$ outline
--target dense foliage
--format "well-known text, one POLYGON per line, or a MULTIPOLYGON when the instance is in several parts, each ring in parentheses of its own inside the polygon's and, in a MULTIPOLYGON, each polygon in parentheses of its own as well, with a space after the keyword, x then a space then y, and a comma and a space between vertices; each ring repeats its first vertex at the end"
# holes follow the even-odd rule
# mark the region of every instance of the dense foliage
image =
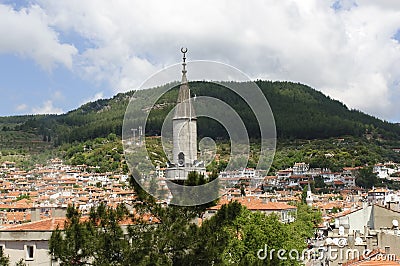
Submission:
POLYGON ((359 138, 350 136, 346 136, 342 138, 336 138, 309 140, 297 140, 289 141, 281 140, 278 144, 271 170, 273 172, 293 166, 295 162, 306 162, 313 168, 328 168, 334 171, 341 171, 343 167, 352 167, 368 165, 373 165, 380 162, 389 161, 400 161, 400 154, 392 150, 391 147, 384 142, 377 140, 368 140, 364 138, 359 138))
POLYGON ((69 164, 76 165, 85 165, 88 167, 84 170, 91 172, 110 172, 127 173, 128 169, 123 154, 123 149, 121 141, 115 134, 111 133, 105 138, 97 138, 83 142, 78 142, 70 144, 66 143, 61 146, 61 149, 65 158, 69 164))
MULTIPOLYGON (((274 115, 276 122, 278 137, 283 138, 298 138, 307 139, 336 137, 345 135, 360 136, 366 133, 376 138, 395 139, 400 136, 400 126, 383 121, 355 110, 350 110, 344 105, 307 86, 298 83, 286 82, 256 81, 268 100, 274 115)), ((14 130, 40 134, 46 141, 50 140, 56 144, 93 139, 97 137, 105 137, 111 133, 121 135, 122 122, 125 110, 130 98, 134 92, 119 93, 111 99, 104 99, 88 103, 75 110, 62 115, 47 115, 4 117, 0 118, 0 124, 5 131, 14 130)), ((259 137, 258 124, 248 105, 235 93, 220 85, 204 82, 191 82, 192 93, 201 96, 208 96, 221 99, 236 110, 242 118, 252 139, 259 137)), ((147 124, 146 133, 152 135, 159 134, 164 117, 173 107, 176 101, 177 87, 164 95, 156 109, 153 110, 147 124)), ((200 118, 198 121, 199 135, 227 139, 227 132, 216 122, 206 118, 200 118)))
MULTIPOLYGON (((350 110, 342 104, 305 85, 289 82, 256 81, 269 101, 277 127, 278 145, 271 170, 271 174, 280 169, 292 166, 296 162, 304 161, 312 167, 329 168, 335 172, 346 166, 359 166, 386 161, 400 161, 399 156, 392 148, 400 148, 400 126, 377 119, 355 110, 350 110)), ((111 99, 104 99, 88 103, 75 110, 62 115, 37 115, 6 117, 0 117, 0 133, 1 161, 9 160, 18 162, 18 166, 30 167, 37 163, 43 163, 51 157, 61 156, 72 164, 87 164, 94 171, 119 171, 124 173, 128 171, 122 155, 122 145, 120 139, 124 113, 130 98, 134 92, 119 93, 111 99), (118 140, 110 140, 108 136, 116 136, 118 140), (58 149, 51 149, 55 145, 58 149)), ((258 138, 259 134, 258 126, 254 116, 247 104, 233 92, 219 85, 202 82, 191 82, 192 95, 218 97, 237 111, 244 121, 251 140, 251 151, 248 166, 253 168, 257 165, 260 146, 258 138)), ((209 165, 208 170, 223 170, 227 164, 230 149, 226 130, 215 121, 205 118, 198 118, 199 138, 206 136, 214 138, 217 142, 217 153, 221 156, 220 160, 209 165)), ((175 104, 178 92, 176 87, 164 95, 150 113, 146 130, 148 136, 159 135, 164 118, 175 104)), ((146 144, 151 153, 152 162, 167 162, 159 139, 147 138, 146 144)), ((161 88, 148 89, 146 93, 153 93, 161 88)), ((238 83, 226 83, 230 85, 238 83)))
POLYGON ((359 187, 370 189, 375 186, 378 185, 378 179, 377 174, 373 172, 373 167, 371 166, 367 167, 365 167, 359 170, 357 174, 356 183, 359 187))
MULTIPOLYGON (((279 170, 291 167, 297 162, 303 162, 307 163, 314 168, 328 168, 335 172, 341 171, 343 167, 352 167, 370 165, 381 162, 390 161, 400 161, 400 154, 394 151, 384 143, 377 140, 368 140, 361 138, 347 136, 340 139, 336 138, 309 140, 281 140, 278 144, 270 171, 270 175, 275 174, 279 170)), ((127 173, 128 169, 124 159, 121 140, 117 138, 113 133, 106 138, 98 138, 91 140, 70 144, 64 144, 61 146, 62 154, 68 163, 75 165, 85 164, 88 166, 87 170, 101 172, 118 172, 127 173)), ((230 156, 230 146, 228 142, 224 141, 217 141, 216 146, 216 152, 219 156, 219 161, 213 160, 207 167, 208 171, 223 171, 229 162, 230 156)), ((146 145, 154 165, 161 163, 161 166, 165 166, 167 159, 164 153, 160 138, 146 138, 146 145)), ((258 160, 260 145, 256 143, 251 143, 250 148, 248 167, 256 167, 258 160)))
MULTIPOLYGON (((279 170, 285 169, 291 167, 297 162, 304 162, 309 164, 313 168, 327 168, 335 172, 341 171, 343 167, 353 167, 369 165, 373 165, 380 162, 394 161, 396 162, 400 161, 400 154, 391 149, 391 144, 383 141, 350 136, 345 136, 341 138, 336 138, 305 140, 298 139, 294 140, 282 140, 278 141, 273 162, 269 174, 273 175, 279 170)), ((219 160, 215 160, 206 168, 210 171, 214 170, 223 171, 229 162, 231 151, 229 142, 225 141, 216 141, 216 150, 219 160)), ((150 138, 146 139, 146 147, 151 151, 150 156, 155 166, 157 161, 166 162, 166 158, 162 156, 164 154, 160 138, 150 138)), ((256 167, 258 162, 260 146, 258 143, 251 143, 249 155, 248 167, 256 167)))
POLYGON ((156 223, 152 223, 137 216, 133 218, 134 224, 124 229, 118 224, 127 213, 125 207, 121 206, 115 209, 101 205, 96 209, 92 209, 89 220, 83 220, 79 212, 72 206, 68 207, 67 220, 64 231, 56 230, 52 235, 49 246, 51 254, 65 265, 83 265, 89 263, 93 265, 239 265, 301 265, 296 259, 278 260, 277 253, 260 260, 257 255, 260 249, 283 249, 287 250, 296 249, 301 254, 302 250, 306 248, 305 239, 313 234, 313 228, 321 219, 320 213, 311 211, 306 205, 299 205, 295 222, 288 224, 281 223, 276 215, 267 215, 257 212, 251 212, 234 201, 227 205, 223 205, 215 215, 198 225, 196 221, 196 211, 189 207, 170 206, 164 207, 149 202, 141 206, 134 206, 143 214, 151 212, 156 223))

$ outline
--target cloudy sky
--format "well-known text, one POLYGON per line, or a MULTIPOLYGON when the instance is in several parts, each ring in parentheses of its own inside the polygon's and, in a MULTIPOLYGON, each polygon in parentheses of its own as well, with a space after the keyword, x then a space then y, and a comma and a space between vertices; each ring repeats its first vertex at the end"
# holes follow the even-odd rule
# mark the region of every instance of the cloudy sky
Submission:
POLYGON ((211 60, 226 63, 238 68, 253 78, 296 81, 309 85, 345 103, 348 107, 357 109, 390 121, 400 121, 400 1, 396 0, 277 0, 259 1, 237 0, 168 1, 98 0, 42 0, 16 1, 0 0, 0 104, 0 115, 43 113, 60 113, 76 108, 84 102, 112 96, 118 92, 138 88, 143 81, 158 70, 180 61, 179 47, 185 46, 189 48, 189 60, 211 60))

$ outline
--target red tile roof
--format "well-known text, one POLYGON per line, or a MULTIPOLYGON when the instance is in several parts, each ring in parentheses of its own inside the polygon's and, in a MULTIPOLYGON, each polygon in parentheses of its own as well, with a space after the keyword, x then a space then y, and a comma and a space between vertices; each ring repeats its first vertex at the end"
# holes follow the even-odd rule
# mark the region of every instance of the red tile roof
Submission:
MULTIPOLYGON (((253 197, 247 196, 249 197, 235 198, 234 200, 237 201, 248 209, 254 211, 274 211, 296 209, 296 207, 282 202, 264 202, 260 199, 255 197, 253 197)), ((216 210, 220 209, 223 204, 227 204, 233 200, 230 200, 230 201, 225 198, 224 198, 219 201, 219 204, 210 208, 216 210)))
POLYGON ((31 213, 29 212, 6 212, 5 215, 5 219, 6 217, 7 221, 18 222, 30 221, 31 219, 31 213))
POLYGON ((45 219, 33 222, 26 223, 7 227, 5 228, 0 229, 0 231, 52 231, 56 229, 58 224, 59 228, 59 229, 63 229, 66 218, 47 218, 49 219, 45 219))

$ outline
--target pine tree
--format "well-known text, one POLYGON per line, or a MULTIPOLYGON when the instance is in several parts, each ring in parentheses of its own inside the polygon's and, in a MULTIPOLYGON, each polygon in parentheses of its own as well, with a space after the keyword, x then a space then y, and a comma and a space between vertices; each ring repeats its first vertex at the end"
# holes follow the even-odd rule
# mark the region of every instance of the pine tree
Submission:
POLYGON ((4 252, 3 248, 0 248, 0 266, 7 266, 11 263, 10 262, 9 256, 6 256, 4 253, 4 252))
POLYGON ((89 261, 95 247, 95 240, 93 237, 93 230, 87 222, 81 222, 81 215, 78 209, 74 205, 69 205, 67 209, 66 221, 64 226, 64 230, 62 231, 58 228, 53 232, 49 242, 49 247, 50 253, 55 259, 59 260, 66 265, 83 265, 89 261))

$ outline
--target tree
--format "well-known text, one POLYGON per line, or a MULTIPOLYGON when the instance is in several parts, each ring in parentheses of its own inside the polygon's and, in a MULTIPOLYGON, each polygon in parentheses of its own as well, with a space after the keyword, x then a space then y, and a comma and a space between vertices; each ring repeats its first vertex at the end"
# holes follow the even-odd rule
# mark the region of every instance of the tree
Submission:
POLYGON ((50 254, 66 265, 83 265, 89 262, 94 249, 95 240, 93 237, 93 228, 86 222, 81 222, 81 215, 78 209, 73 205, 69 205, 67 209, 66 221, 64 226, 64 230, 62 231, 57 228, 52 234, 49 243, 50 254))
POLYGON ((222 205, 219 211, 209 219, 204 221, 201 227, 196 231, 195 237, 197 240, 194 244, 193 250, 191 256, 192 259, 188 258, 187 265, 223 265, 224 259, 223 255, 233 235, 227 228, 234 228, 236 219, 240 216, 243 208, 237 201, 231 203, 226 205, 222 205))
POLYGON ((21 258, 15 265, 18 266, 27 266, 27 265, 24 259, 21 258))
POLYGON ((306 202, 308 187, 308 185, 307 185, 303 188, 301 196, 301 202, 305 204, 306 202))
POLYGON ((99 265, 241 265, 298 265, 297 260, 278 260, 276 253, 271 258, 259 259, 256 253, 266 245, 269 250, 274 249, 297 250, 301 253, 305 245, 304 239, 312 235, 314 227, 321 222, 321 214, 314 211, 305 205, 297 205, 297 212, 292 214, 297 218, 295 222, 288 224, 282 223, 276 214, 268 215, 258 212, 251 212, 235 201, 221 206, 219 211, 209 219, 205 220, 200 227, 193 222, 196 217, 196 209, 192 207, 172 206, 163 207, 154 203, 143 203, 135 206, 136 215, 133 219, 134 224, 127 227, 127 235, 124 235, 119 223, 128 214, 123 204, 114 209, 102 204, 92 209, 88 220, 82 221, 79 213, 72 205, 68 209, 64 231, 58 230, 54 231, 49 242, 50 253, 64 265, 82 265, 86 264, 99 265))
POLYGON ((297 212, 292 214, 296 218, 295 222, 289 223, 282 223, 276 214, 266 215, 260 212, 252 212, 242 207, 239 214, 235 219, 225 219, 230 221, 230 223, 224 222, 224 231, 229 233, 228 242, 222 253, 222 258, 224 265, 300 265, 301 263, 295 259, 291 259, 287 254, 290 250, 295 250, 300 254, 306 247, 304 239, 313 234, 314 228, 321 220, 321 214, 310 209, 307 205, 302 204, 297 206, 297 212), (281 260, 277 257, 277 253, 268 253, 273 249, 277 250, 282 249, 288 252, 286 253, 287 260, 281 260), (257 258, 257 252, 266 247, 268 250, 264 259, 257 258))
POLYGON ((290 224, 293 229, 294 234, 298 235, 303 239, 307 238, 308 237, 312 237, 314 233, 314 228, 322 222, 322 215, 320 211, 316 211, 311 208, 311 207, 305 204, 296 204, 297 209, 295 215, 294 213, 295 218, 296 218, 294 222, 290 224))
POLYGON ((135 225, 128 227, 129 238, 131 244, 125 256, 126 261, 126 265, 183 265, 183 261, 186 261, 192 254, 193 246, 197 240, 195 234, 197 230, 197 226, 190 222, 197 216, 189 207, 174 206, 162 207, 156 204, 145 204, 142 209, 138 209, 138 213, 143 214, 149 213, 150 209, 155 221, 156 218, 159 222, 157 226, 149 225, 147 221, 140 218, 135 219, 135 225))
POLYGON ((323 177, 319 176, 316 176, 314 179, 315 188, 325 188, 326 186, 325 182, 324 181, 323 177))
POLYGON ((4 252, 3 248, 0 248, 0 266, 7 266, 11 263, 10 262, 9 256, 6 256, 4 253, 4 252))
POLYGON ((155 198, 151 195, 145 190, 142 187, 136 180, 140 180, 141 176, 140 172, 135 168, 133 168, 131 172, 131 174, 128 180, 130 186, 134 189, 136 194, 138 197, 138 199, 151 205, 152 206, 155 202, 155 198))
POLYGON ((30 200, 30 195, 28 194, 21 194, 16 198, 16 202, 17 201, 24 199, 30 200))
MULTIPOLYGON (((207 178, 202 174, 194 171, 188 174, 188 178, 184 183, 185 186, 202 186, 203 184, 202 190, 200 195, 195 193, 191 194, 187 194, 187 196, 190 196, 191 200, 195 203, 204 198, 204 195, 208 195, 206 196, 215 200, 210 201, 210 202, 194 206, 190 208, 190 209, 197 214, 197 217, 201 218, 204 213, 206 209, 216 204, 218 200, 218 196, 219 186, 218 180, 214 180, 219 176, 215 171, 207 178), (210 182, 214 182, 211 185, 210 182)), ((189 193, 184 188, 183 193, 189 193)))
POLYGON ((124 237, 122 229, 118 223, 127 216, 128 212, 124 205, 118 205, 116 209, 106 206, 103 202, 96 208, 92 208, 89 216, 89 220, 82 221, 79 211, 73 206, 69 206, 67 210, 67 219, 63 231, 58 229, 53 232, 49 244, 50 254, 65 265, 84 265, 88 264, 99 265, 123 265, 124 256, 127 252, 128 242, 124 237))
POLYGON ((110 141, 114 141, 118 138, 117 137, 115 133, 110 133, 107 137, 108 140, 110 141))
POLYGON ((122 229, 119 223, 129 213, 123 204, 118 205, 115 210, 110 207, 107 207, 103 202, 96 208, 92 208, 90 212, 90 232, 93 234, 95 251, 93 254, 94 264, 101 265, 121 265, 124 257, 124 253, 128 245, 128 243, 124 237, 122 229))
POLYGON ((240 187, 240 193, 242 197, 245 197, 246 195, 245 189, 245 185, 243 184, 241 184, 240 187))
POLYGON ((368 189, 369 189, 378 184, 378 178, 376 174, 376 173, 373 172, 373 168, 372 166, 368 166, 360 169, 359 170, 356 177, 356 184, 361 187, 368 189))

